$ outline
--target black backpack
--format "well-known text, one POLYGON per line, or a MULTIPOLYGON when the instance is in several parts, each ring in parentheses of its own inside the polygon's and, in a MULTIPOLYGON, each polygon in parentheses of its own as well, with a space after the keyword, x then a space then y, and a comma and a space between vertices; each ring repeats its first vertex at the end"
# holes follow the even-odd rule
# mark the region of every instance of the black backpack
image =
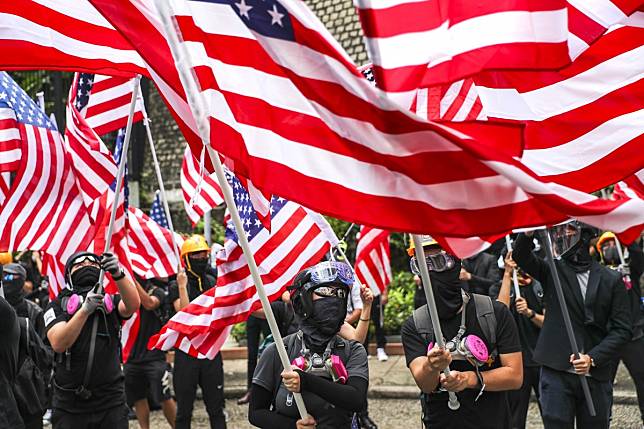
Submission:
POLYGON ((53 351, 47 346, 36 332, 28 319, 19 317, 20 329, 20 341, 19 354, 22 358, 19 364, 19 370, 13 386, 14 395, 21 415, 26 416, 42 415, 47 408, 47 385, 51 373, 53 361, 53 351))
MULTIPOLYGON (((472 293, 471 296, 474 302, 478 322, 488 343, 492 345, 492 349, 489 356, 493 357, 497 356, 496 335, 497 322, 493 307, 492 300, 489 296, 472 293)), ((413 318, 416 329, 420 336, 428 343, 434 342, 434 336, 433 327, 427 304, 423 305, 413 312, 413 318)))

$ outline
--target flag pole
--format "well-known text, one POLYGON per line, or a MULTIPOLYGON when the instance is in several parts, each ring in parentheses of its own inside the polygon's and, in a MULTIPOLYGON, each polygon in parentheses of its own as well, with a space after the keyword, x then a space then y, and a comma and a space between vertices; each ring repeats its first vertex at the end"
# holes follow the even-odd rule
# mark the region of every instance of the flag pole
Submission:
MULTIPOLYGON (((521 298, 518 281, 517 271, 516 268, 513 268, 513 282, 515 294, 515 300, 521 298)), ((512 247, 509 233, 505 238, 506 246, 508 252, 512 251, 512 247)))
MULTIPOLYGON (((240 246, 245 256, 270 329, 275 341, 276 348, 281 362, 285 370, 292 371, 292 367, 290 362, 274 315, 264 288, 262 280, 247 238, 243 231, 243 225, 234 198, 232 189, 225 176, 224 169, 218 154, 210 145, 208 122, 202 109, 202 96, 195 77, 183 62, 189 55, 185 47, 180 42, 171 13, 170 6, 166 0, 155 0, 155 4, 165 30, 169 46, 171 50, 188 103, 195 119, 199 136, 207 150, 223 193, 224 199, 228 207, 238 238, 240 246)), ((301 418, 305 419, 308 414, 301 393, 294 393, 294 398, 301 418)))
MULTIPOLYGON (((435 341, 439 348, 444 349, 445 345, 438 315, 438 312, 432 289, 429 273, 425 259, 425 253, 422 244, 422 240, 420 236, 416 234, 411 234, 412 238, 418 266, 420 270, 423 287, 427 302, 429 313, 433 327, 435 341)), ((448 407, 452 410, 456 410, 460 408, 460 404, 456 395, 454 392, 449 392, 449 396, 448 407)), ((443 372, 447 377, 451 373, 448 365, 443 372)), ((465 311, 464 307, 461 311, 465 311)))
POLYGON ((175 255, 177 259, 178 269, 181 265, 180 255, 168 203, 161 171, 156 153, 155 146, 150 126, 150 122, 143 99, 141 97, 141 102, 143 118, 143 122, 146 132, 151 152, 160 192, 161 194, 161 198, 169 229, 170 229, 172 237, 172 244, 175 255))
MULTIPOLYGON (((554 260, 552 249, 552 241, 546 229, 543 233, 545 241, 546 260, 548 264, 554 281, 555 289, 560 308, 572 351, 575 357, 579 359, 579 351, 565 299, 562 289, 561 283, 554 260)), ((596 413, 588 383, 585 375, 579 374, 580 381, 590 415, 594 417, 596 413)))
MULTIPOLYGON (((138 75, 134 79, 133 84, 133 88, 129 112, 124 139, 116 180, 116 185, 114 193, 114 200, 112 204, 112 208, 108 228, 105 239, 105 244, 103 253, 109 252, 111 244, 117 209, 120 197, 120 191, 124 180, 125 168, 131 135, 133 120, 139 89, 139 83, 142 76, 138 75)), ((101 267, 97 286, 99 294, 103 289, 103 283, 105 272, 101 267)))

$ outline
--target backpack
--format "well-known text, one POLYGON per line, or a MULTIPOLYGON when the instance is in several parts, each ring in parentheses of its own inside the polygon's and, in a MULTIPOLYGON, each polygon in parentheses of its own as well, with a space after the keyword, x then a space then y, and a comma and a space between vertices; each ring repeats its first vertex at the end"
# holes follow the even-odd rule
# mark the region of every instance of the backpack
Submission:
POLYGON ((24 356, 18 370, 13 387, 14 394, 21 416, 42 415, 47 408, 47 381, 51 374, 53 359, 53 352, 43 341, 31 325, 29 319, 20 317, 19 321, 20 327, 20 356, 24 356))
MULTIPOLYGON (((493 307, 492 300, 489 296, 472 293, 471 296, 474 302, 478 322, 488 343, 492 345, 492 349, 489 356, 495 357, 497 353, 496 342, 496 334, 497 322, 493 307)), ((427 304, 413 311, 413 318, 416 329, 420 336, 428 343, 434 342, 434 336, 433 327, 427 304)))

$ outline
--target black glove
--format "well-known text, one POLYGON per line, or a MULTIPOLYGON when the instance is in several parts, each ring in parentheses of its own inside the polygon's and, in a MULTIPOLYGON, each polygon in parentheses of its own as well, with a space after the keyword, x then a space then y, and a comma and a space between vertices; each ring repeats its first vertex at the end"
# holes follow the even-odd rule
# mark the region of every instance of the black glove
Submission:
POLYGON ((119 263, 118 258, 114 254, 110 253, 103 253, 101 260, 101 265, 102 269, 111 274, 114 280, 120 280, 124 275, 119 263))

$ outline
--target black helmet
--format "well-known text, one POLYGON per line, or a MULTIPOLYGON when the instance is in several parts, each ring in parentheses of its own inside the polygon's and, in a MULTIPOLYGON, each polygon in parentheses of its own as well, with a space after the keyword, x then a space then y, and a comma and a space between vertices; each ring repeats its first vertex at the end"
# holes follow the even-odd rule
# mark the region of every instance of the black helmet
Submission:
POLYGON ((346 298, 354 282, 353 272, 348 264, 343 262, 331 261, 325 261, 305 269, 298 274, 289 288, 292 292, 291 297, 293 308, 296 314, 304 318, 310 317, 313 310, 313 300, 312 293, 317 289, 325 285, 337 285, 345 289, 344 297, 346 298))
POLYGON ((64 275, 65 281, 68 285, 73 286, 71 283, 71 271, 72 267, 86 258, 92 260, 100 265, 101 258, 97 255, 91 252, 85 251, 75 253, 69 257, 65 265, 64 275))

